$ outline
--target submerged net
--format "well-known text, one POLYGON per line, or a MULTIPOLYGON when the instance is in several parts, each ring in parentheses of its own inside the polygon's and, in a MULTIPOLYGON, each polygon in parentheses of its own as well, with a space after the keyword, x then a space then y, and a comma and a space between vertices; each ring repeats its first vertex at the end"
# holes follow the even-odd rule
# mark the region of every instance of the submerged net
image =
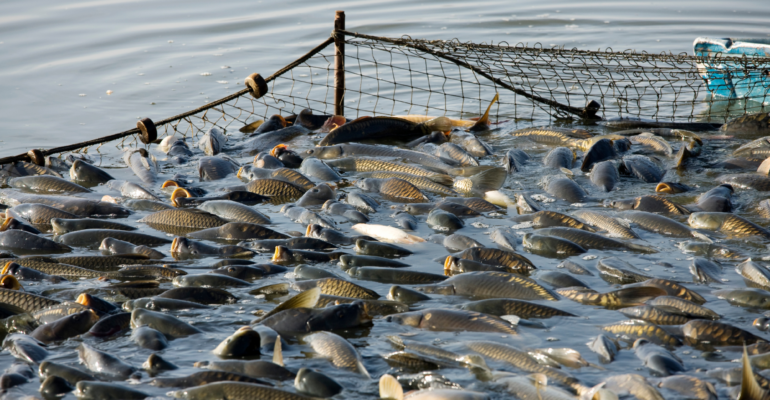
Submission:
MULTIPOLYGON (((770 99, 767 87, 770 77, 770 58, 749 57, 691 56, 684 54, 653 54, 632 52, 592 51, 554 47, 475 43, 452 41, 378 37, 345 31, 334 31, 345 36, 345 74, 344 115, 349 118, 371 115, 394 115, 417 114, 458 118, 476 117, 482 114, 496 92, 501 98, 491 112, 492 119, 504 120, 509 119, 552 120, 556 118, 635 118, 680 122, 704 121, 720 122, 745 113, 759 111, 770 99), (740 88, 749 95, 739 100, 711 96, 709 89, 716 90, 727 83, 740 88), (708 71, 721 73, 722 80, 706 80, 701 73, 708 71), (585 109, 592 101, 601 107, 585 109)), ((156 122, 159 138, 173 134, 196 137, 214 126, 231 133, 247 124, 274 114, 291 115, 309 107, 315 114, 332 114, 334 110, 335 71, 333 38, 328 38, 309 53, 266 78, 269 92, 257 100, 245 89, 191 111, 156 122)), ((96 145, 120 137, 126 137, 119 145, 129 145, 136 142, 137 128, 99 139, 45 151, 44 155, 96 145)), ((0 159, 0 164, 29 158, 26 154, 0 159)))

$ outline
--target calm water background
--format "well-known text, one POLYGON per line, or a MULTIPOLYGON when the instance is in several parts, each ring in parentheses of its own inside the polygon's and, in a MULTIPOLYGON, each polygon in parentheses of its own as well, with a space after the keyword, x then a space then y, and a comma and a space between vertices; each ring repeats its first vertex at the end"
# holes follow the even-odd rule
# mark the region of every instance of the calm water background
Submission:
POLYGON ((49 1, 4 1, 0 7, 0 113, 4 127, 0 136, 0 156, 16 154, 34 147, 52 147, 98 137, 131 128, 139 116, 149 116, 157 120, 196 107, 242 88, 243 77, 255 71, 268 75, 322 41, 331 30, 335 9, 346 10, 348 30, 386 36, 410 35, 414 37, 470 41, 519 42, 593 49, 664 51, 692 53, 692 41, 696 36, 725 37, 769 37, 770 8, 757 1, 680 1, 646 2, 629 1, 553 2, 527 1, 373 1, 323 2, 301 1, 233 1, 212 3, 207 1, 49 1))

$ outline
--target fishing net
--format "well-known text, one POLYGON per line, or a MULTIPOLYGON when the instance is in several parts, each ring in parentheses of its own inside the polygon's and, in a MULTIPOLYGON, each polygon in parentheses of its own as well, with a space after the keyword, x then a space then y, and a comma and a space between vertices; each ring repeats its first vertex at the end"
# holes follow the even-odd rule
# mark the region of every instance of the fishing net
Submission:
MULTIPOLYGON (((315 114, 332 114, 335 109, 335 36, 344 42, 344 81, 343 113, 348 119, 366 115, 394 115, 417 114, 458 118, 479 117, 497 92, 501 98, 491 111, 492 120, 520 119, 531 120, 566 118, 610 119, 618 117, 680 122, 723 122, 731 117, 760 110, 769 100, 770 58, 751 57, 695 56, 684 54, 650 54, 643 52, 592 51, 501 42, 493 44, 438 40, 379 37, 338 30, 316 48, 265 79, 268 91, 257 99, 248 88, 190 111, 155 122, 158 128, 158 138, 173 134, 196 137, 214 126, 231 133, 247 124, 276 114, 291 115, 309 107, 315 114), (724 91, 721 86, 741 87, 746 97, 739 100, 713 96, 710 91, 724 91), (706 72, 721 79, 703 79, 706 72)), ((43 155, 84 148, 122 137, 119 147, 136 143, 137 128, 99 139, 43 151, 43 155)), ((0 164, 31 158, 26 154, 0 159, 0 164)))

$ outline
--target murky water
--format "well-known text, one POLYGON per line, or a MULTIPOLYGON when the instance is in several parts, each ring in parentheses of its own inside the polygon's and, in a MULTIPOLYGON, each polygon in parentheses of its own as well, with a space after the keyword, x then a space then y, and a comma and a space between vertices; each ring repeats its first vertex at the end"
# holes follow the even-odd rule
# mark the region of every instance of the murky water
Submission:
MULTIPOLYGON (((277 3, 269 2, 214 3, 113 1, 107 2, 37 4, 34 9, 22 2, 0 6, 0 50, 2 56, 0 88, 6 94, 0 102, 4 123, 0 156, 12 155, 29 149, 67 144, 131 128, 139 115, 161 118, 187 110, 240 89, 244 77, 254 71, 269 74, 322 40, 330 32, 334 9, 346 9, 349 30, 388 36, 411 35, 415 37, 556 44, 579 47, 691 52, 691 41, 698 36, 766 37, 769 11, 750 1, 725 3, 683 2, 590 3, 482 2, 385 2, 321 5, 310 2, 277 3)), ((590 363, 598 362, 584 343, 601 332, 601 326, 627 319, 619 313, 563 300, 555 302, 538 301, 580 316, 545 319, 546 330, 521 328, 518 336, 420 331, 378 319, 369 327, 341 332, 358 350, 372 376, 403 372, 388 365, 381 356, 395 350, 384 336, 406 332, 412 339, 460 350, 462 340, 493 340, 524 348, 569 347, 579 351, 590 363)), ((192 363, 218 359, 210 351, 234 330, 252 321, 255 310, 270 310, 286 296, 268 300, 248 294, 250 289, 227 289, 242 300, 210 311, 182 311, 174 314, 203 330, 203 334, 176 340, 161 354, 181 368, 164 376, 184 376, 199 371, 192 363)), ((657 277, 690 283, 689 265, 692 255, 682 253, 677 246, 683 241, 636 229, 643 242, 660 250, 650 255, 596 250, 571 258, 596 274, 577 277, 601 293, 615 288, 601 279, 595 269, 596 257, 616 256, 657 277)), ((543 176, 560 172, 543 169, 540 159, 550 148, 510 137, 510 132, 533 122, 506 123, 481 138, 494 145, 497 154, 481 163, 498 165, 505 150, 515 145, 535 158, 520 173, 510 177, 502 190, 509 195, 522 192, 543 193, 538 185, 543 176)), ((700 193, 716 185, 715 178, 725 172, 707 167, 726 158, 741 142, 704 132, 703 154, 682 171, 668 170, 664 180, 686 183, 697 190, 668 197, 681 204, 691 204, 700 193)), ((283 351, 289 369, 305 366, 326 372, 345 387, 344 398, 374 398, 378 383, 330 366, 329 361, 308 356, 308 346, 293 343, 283 351)), ((138 368, 152 351, 138 348, 126 333, 106 340, 85 335, 50 347, 53 362, 77 365, 76 347, 83 341, 112 353, 138 368)), ((725 321, 767 338, 750 325, 761 311, 734 307, 710 293, 716 289, 746 287, 734 270, 735 261, 723 264, 725 283, 687 286, 707 298, 706 306, 725 316, 725 321)), ((655 185, 624 177, 617 190, 609 194, 598 191, 580 172, 575 179, 595 200, 577 206, 560 201, 543 203, 547 209, 567 213, 580 209, 605 209, 602 202, 654 193, 655 185)), ((676 350, 691 375, 706 378, 701 369, 730 368, 739 355, 735 350, 705 354, 684 345, 676 350)), ((569 371, 590 387, 614 373, 636 373, 651 376, 631 350, 623 350, 607 371, 589 367, 569 371)), ((488 232, 496 226, 512 227, 513 209, 496 215, 470 218, 459 232, 493 248, 488 232)), ((416 253, 404 259, 417 271, 440 273, 447 250, 438 244, 426 243, 409 247, 416 253)), ((58 284, 25 284, 30 291, 43 292, 61 300, 74 300, 79 290, 106 285, 91 280, 58 284)), ((136 179, 110 144, 90 155, 117 179, 136 179)), ((465 369, 441 369, 440 373, 465 388, 507 396, 499 386, 478 380, 465 369)), ((757 258, 766 254, 766 241, 755 238, 731 238, 709 233, 718 242, 757 258)), ((766 227, 768 222, 756 217, 756 203, 765 197, 759 191, 737 191, 738 213, 766 227)), ((260 205, 256 208, 269 214, 277 231, 304 231, 304 227, 279 214, 280 205, 260 205)), ((435 295, 415 308, 449 307, 468 301, 460 297, 435 295)), ((188 165, 163 167, 160 182, 180 173, 197 178, 195 158, 188 165)), ((524 253, 541 270, 553 270, 562 260, 524 253)), ((204 273, 217 259, 204 258, 182 267, 190 274, 204 273)), ((150 212, 136 212, 123 221, 139 227, 139 232, 166 235, 137 222, 150 212)), ((223 180, 201 184, 207 191, 242 184, 234 175, 223 180)), ((381 211, 371 215, 372 223, 394 225, 387 201, 381 211)), ((38 394, 35 380, 6 394, 7 398, 38 394)), ((368 281, 355 282, 384 296, 391 285, 368 281)), ((312 148, 322 135, 292 141, 297 150, 312 148)), ((255 282, 255 287, 291 280, 290 276, 278 276, 255 282)), ((145 385, 134 386, 152 395, 163 396, 168 390, 145 385)), ((434 233, 422 218, 416 236, 427 237, 434 233)), ((315 265, 348 279, 335 263, 315 265)), ((0 370, 11 364, 14 358, 6 351, 0 354, 0 370)), ((337 219, 339 229, 352 236, 351 223, 337 219)), ((117 193, 101 186, 88 198, 117 193)), ((488 360, 493 369, 513 370, 510 365, 488 360)), ((270 253, 253 258, 258 262, 269 262, 270 253)), ((662 166, 670 166, 672 159, 658 156, 662 166)), ((93 250, 77 249, 73 254, 98 254, 93 250)), ((601 126, 588 126, 593 133, 605 133, 601 126)), ((241 164, 249 164, 251 157, 235 157, 241 164)), ((677 398, 674 392, 661 390, 666 398, 677 398)), ((720 396, 727 396, 725 385, 718 385, 720 396)), ((157 248, 168 255, 168 246, 157 248)))

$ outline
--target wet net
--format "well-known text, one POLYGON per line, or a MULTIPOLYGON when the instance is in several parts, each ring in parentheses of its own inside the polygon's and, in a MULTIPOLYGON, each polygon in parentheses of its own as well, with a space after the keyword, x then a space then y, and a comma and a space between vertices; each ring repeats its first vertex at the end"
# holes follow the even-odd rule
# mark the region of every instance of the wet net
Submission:
MULTIPOLYGON (((479 117, 497 92, 501 96, 491 113, 492 120, 551 120, 563 118, 585 118, 589 119, 634 118, 679 122, 723 122, 731 117, 760 110, 769 102, 770 58, 755 57, 695 56, 684 54, 651 54, 640 52, 595 51, 501 43, 493 44, 438 40, 379 37, 339 30, 311 51, 265 79, 267 92, 256 94, 248 88, 190 111, 155 122, 159 139, 170 134, 195 138, 214 126, 231 133, 248 124, 275 114, 290 115, 309 107, 315 114, 332 114, 335 110, 335 38, 344 41, 344 79, 343 114, 349 118, 371 115, 396 115, 417 114, 458 118, 479 117), (745 89, 746 96, 738 100, 711 95, 724 90, 727 84, 745 89), (703 75, 716 72, 722 79, 706 79, 703 75)), ((99 139, 42 151, 46 155, 90 147, 121 138, 120 146, 137 144, 138 129, 132 129, 99 139)), ((0 163, 32 159, 29 154, 0 158, 0 163)))

